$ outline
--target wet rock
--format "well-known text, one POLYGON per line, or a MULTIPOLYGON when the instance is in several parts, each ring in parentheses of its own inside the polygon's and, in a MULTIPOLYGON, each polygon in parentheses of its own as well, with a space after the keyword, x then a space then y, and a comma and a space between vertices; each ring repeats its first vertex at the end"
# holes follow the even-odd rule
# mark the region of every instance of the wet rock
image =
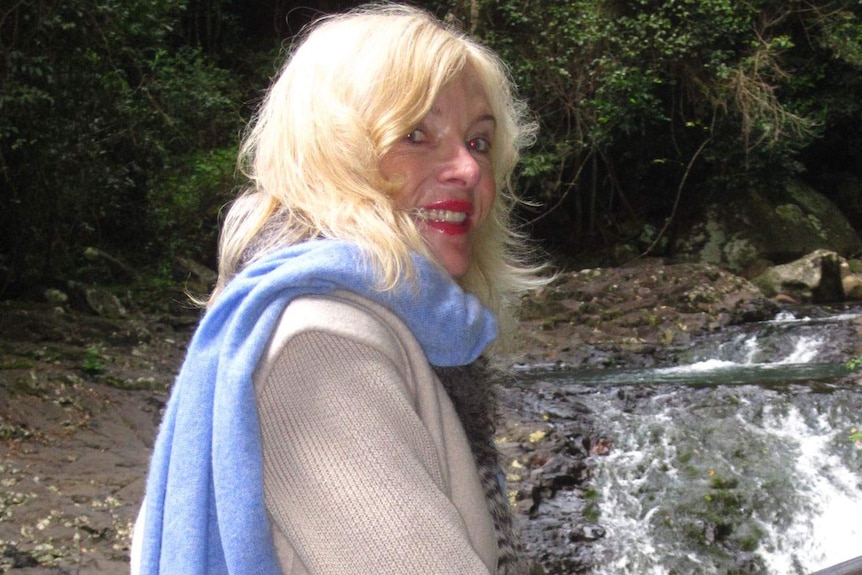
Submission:
POLYGON ((555 456, 542 466, 540 474, 542 486, 551 490, 555 491, 560 489, 573 488, 583 483, 587 478, 587 466, 581 461, 572 461, 572 457, 555 456))
POLYGON ((773 318, 779 310, 778 304, 774 301, 765 297, 757 297, 747 300, 742 300, 735 305, 729 323, 735 325, 739 324, 766 321, 773 318))
POLYGON ((588 572, 594 562, 592 544, 604 535, 604 529, 594 521, 584 493, 589 490, 593 467, 590 449, 599 433, 588 425, 590 409, 566 390, 553 389, 542 382, 536 382, 528 389, 516 386, 499 389, 499 402, 502 410, 498 438, 505 440, 498 443, 516 518, 530 553, 539 560, 548 575, 567 575, 588 572))
MULTIPOLYGON (((584 534, 597 535, 600 528, 584 530, 581 523, 560 519, 558 515, 549 513, 540 516, 531 522, 531 528, 526 534, 528 547, 535 555, 549 575, 567 575, 589 572, 595 563, 591 544, 602 538, 587 539, 584 534)), ((566 507, 565 500, 561 506, 566 507)))
POLYGON ((577 526, 570 535, 570 540, 574 542, 595 541, 604 537, 606 533, 606 529, 599 525, 591 523, 588 523, 577 526))
POLYGON ((12 569, 19 569, 39 566, 39 561, 29 552, 19 550, 15 545, 7 544, 3 550, 1 567, 4 563, 12 569))

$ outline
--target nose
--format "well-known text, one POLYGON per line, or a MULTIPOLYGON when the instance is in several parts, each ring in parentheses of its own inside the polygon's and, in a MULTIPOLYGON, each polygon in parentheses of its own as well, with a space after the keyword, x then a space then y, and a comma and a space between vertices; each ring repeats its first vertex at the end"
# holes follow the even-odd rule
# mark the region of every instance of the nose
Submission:
POLYGON ((443 183, 460 187, 471 188, 477 185, 481 175, 481 167, 476 158, 464 142, 458 141, 445 146, 438 175, 439 180, 443 183))

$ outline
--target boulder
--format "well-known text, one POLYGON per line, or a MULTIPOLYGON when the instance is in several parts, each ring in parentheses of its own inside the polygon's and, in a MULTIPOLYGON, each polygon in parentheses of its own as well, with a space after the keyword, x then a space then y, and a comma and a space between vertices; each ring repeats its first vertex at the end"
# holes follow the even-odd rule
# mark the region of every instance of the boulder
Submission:
POLYGON ((795 260, 819 249, 826 249, 844 257, 850 257, 862 252, 862 240, 839 209, 824 195, 799 182, 791 182, 785 186, 783 193, 774 198, 759 192, 751 192, 738 199, 710 204, 701 218, 681 228, 678 232, 671 248, 675 261, 709 263, 748 278, 758 276, 766 266, 766 262, 782 264, 795 260))
POLYGON ((838 172, 822 176, 818 185, 819 189, 829 190, 830 196, 841 211, 855 229, 862 230, 862 178, 853 174, 844 172, 838 172))
POLYGON ((184 282, 188 291, 197 294, 206 294, 210 292, 216 284, 217 278, 217 273, 206 266, 188 258, 182 257, 178 257, 174 259, 174 275, 177 280, 184 282))
POLYGON ((49 303, 56 306, 60 307, 68 303, 70 297, 66 293, 61 290, 54 288, 49 288, 44 291, 43 295, 45 300, 49 303))
POLYGON ((87 287, 84 291, 85 298, 91 312, 101 317, 110 318, 122 318, 127 316, 127 311, 116 296, 102 289, 95 287, 87 287))
POLYGON ((850 301, 858 301, 862 300, 862 279, 859 275, 850 273, 852 274, 847 275, 842 278, 842 287, 845 294, 845 298, 850 301))
POLYGON ((846 260, 833 251, 825 250, 817 250, 803 257, 789 263, 770 267, 757 277, 751 280, 766 295, 770 297, 808 303, 830 303, 859 298, 862 294, 862 278, 852 272, 846 260))

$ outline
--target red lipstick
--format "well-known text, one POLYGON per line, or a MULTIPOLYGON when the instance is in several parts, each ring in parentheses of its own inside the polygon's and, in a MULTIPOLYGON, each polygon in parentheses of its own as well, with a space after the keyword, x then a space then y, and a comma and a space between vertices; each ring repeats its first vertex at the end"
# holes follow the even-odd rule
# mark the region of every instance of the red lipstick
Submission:
POLYGON ((424 225, 448 235, 459 235, 469 233, 474 204, 465 200, 442 200, 419 208, 417 215, 424 225))

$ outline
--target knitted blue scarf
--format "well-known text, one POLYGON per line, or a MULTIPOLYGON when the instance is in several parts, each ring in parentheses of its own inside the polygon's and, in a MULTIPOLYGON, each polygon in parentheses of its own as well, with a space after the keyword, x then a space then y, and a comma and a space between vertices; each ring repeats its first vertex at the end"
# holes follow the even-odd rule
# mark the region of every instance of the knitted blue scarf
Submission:
POLYGON ((141 575, 280 575, 264 504, 261 448, 252 373, 284 308, 296 297, 347 289, 387 307, 403 320, 420 343, 430 363, 439 366, 463 365, 474 361, 497 334, 494 316, 473 296, 465 293, 441 270, 421 257, 414 257, 419 289, 404 281, 393 291, 377 292, 378 279, 355 245, 328 240, 315 240, 271 254, 246 268, 229 283, 213 307, 208 310, 192 339, 170 397, 154 449, 146 491, 146 518, 143 531, 141 575))

